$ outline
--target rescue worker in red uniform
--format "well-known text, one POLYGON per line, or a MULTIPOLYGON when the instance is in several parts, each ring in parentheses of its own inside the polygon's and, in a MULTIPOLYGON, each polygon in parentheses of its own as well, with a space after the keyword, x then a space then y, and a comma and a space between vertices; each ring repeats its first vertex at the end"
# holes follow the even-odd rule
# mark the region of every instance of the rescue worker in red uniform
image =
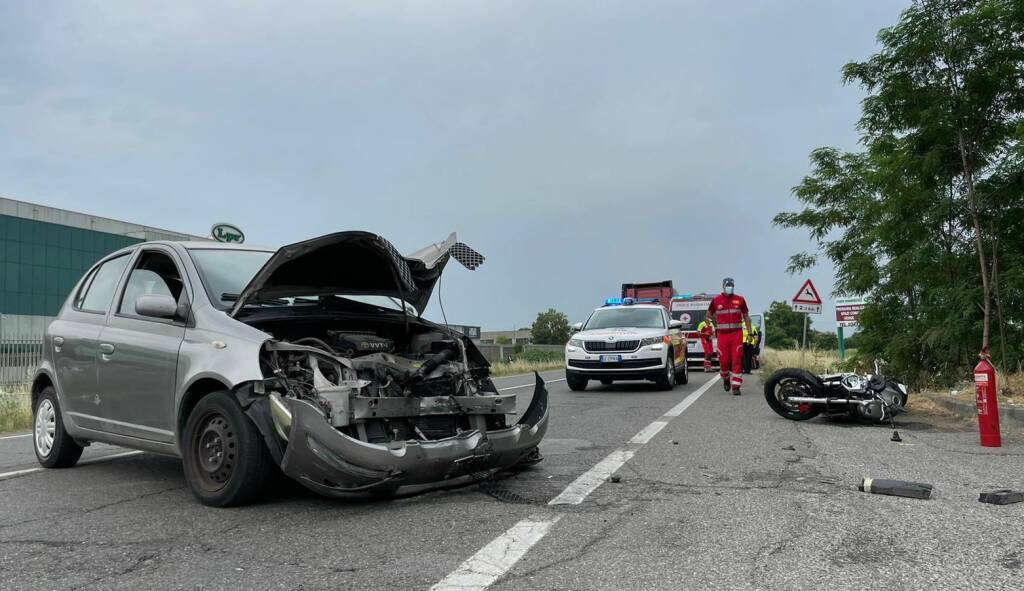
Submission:
POLYGON ((713 347, 712 338, 716 329, 709 316, 699 323, 697 329, 703 349, 704 355, 704 373, 711 372, 712 363, 713 347))
POLYGON ((737 396, 741 394, 742 382, 743 338, 744 328, 750 333, 751 321, 747 305, 744 298, 734 293, 734 280, 728 277, 723 280, 722 292, 713 299, 708 310, 708 318, 712 318, 716 326, 720 373, 725 391, 730 391, 737 396))

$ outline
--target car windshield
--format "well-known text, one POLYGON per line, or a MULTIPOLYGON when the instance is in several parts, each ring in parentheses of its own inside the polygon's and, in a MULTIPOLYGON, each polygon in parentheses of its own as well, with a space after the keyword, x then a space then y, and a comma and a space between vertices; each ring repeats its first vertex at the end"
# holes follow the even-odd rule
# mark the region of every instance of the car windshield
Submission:
POLYGON ((265 251, 233 249, 197 248, 189 251, 199 271, 211 300, 222 308, 230 307, 237 299, 238 295, 274 253, 265 251))
POLYGON ((585 330, 616 328, 664 328, 664 322, 661 310, 652 308, 634 308, 622 307, 620 308, 605 308, 595 311, 585 326, 585 330))
MULTIPOLYGON (((273 254, 272 252, 251 250, 195 248, 189 251, 199 270, 211 299, 215 304, 224 309, 230 308, 238 299, 241 292, 273 254)), ((402 301, 396 298, 379 295, 353 295, 333 294, 339 297, 396 311, 402 310, 402 301)), ((264 306, 285 306, 314 304, 319 302, 319 295, 300 296, 262 300, 250 304, 264 306)), ((406 312, 416 316, 416 309, 409 303, 405 304, 406 312)))

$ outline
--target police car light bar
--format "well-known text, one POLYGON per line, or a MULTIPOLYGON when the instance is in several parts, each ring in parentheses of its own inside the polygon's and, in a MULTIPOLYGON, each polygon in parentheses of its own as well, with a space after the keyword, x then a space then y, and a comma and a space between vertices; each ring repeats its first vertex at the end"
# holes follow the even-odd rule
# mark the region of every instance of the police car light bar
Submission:
POLYGON ((605 306, 616 306, 623 305, 628 306, 637 303, 658 303, 661 301, 657 298, 635 298, 628 297, 624 298, 609 298, 605 300, 605 306))

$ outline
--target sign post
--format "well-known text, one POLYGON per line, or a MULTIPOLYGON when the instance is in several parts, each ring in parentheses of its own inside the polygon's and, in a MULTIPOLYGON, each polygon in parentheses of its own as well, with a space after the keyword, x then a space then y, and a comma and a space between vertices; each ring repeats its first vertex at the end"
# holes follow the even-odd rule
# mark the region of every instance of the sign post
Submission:
POLYGON ((811 280, 807 279, 797 293, 792 299, 791 306, 794 311, 804 313, 803 338, 801 353, 801 363, 803 366, 806 347, 808 320, 808 314, 821 314, 822 310, 822 301, 816 288, 811 280))
POLYGON ((837 298, 835 302, 836 312, 837 331, 840 360, 845 360, 845 350, 844 327, 857 327, 859 315, 866 305, 866 299, 862 296, 857 297, 837 298))

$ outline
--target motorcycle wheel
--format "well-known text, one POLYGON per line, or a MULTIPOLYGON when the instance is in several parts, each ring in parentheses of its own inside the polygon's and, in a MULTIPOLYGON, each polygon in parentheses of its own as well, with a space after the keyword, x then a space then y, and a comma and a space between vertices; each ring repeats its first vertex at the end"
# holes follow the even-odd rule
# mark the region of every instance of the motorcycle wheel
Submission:
POLYGON ((785 399, 791 396, 812 397, 818 398, 824 396, 822 387, 818 378, 806 370, 790 368, 785 368, 776 372, 765 382, 764 391, 766 401, 773 411, 787 419, 797 421, 807 420, 817 416, 823 411, 823 406, 817 405, 789 403, 785 399))

